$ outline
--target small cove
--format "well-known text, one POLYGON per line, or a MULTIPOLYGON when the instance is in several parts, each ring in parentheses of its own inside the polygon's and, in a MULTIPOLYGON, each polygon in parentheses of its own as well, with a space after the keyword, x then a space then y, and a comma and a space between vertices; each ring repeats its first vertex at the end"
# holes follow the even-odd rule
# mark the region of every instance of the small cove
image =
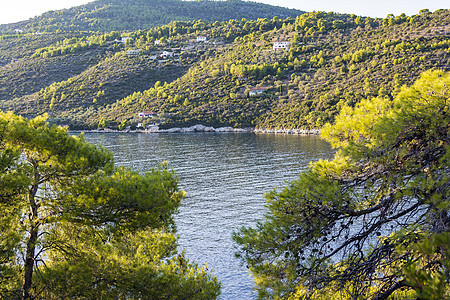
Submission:
POLYGON ((222 283, 222 294, 219 299, 255 299, 257 294, 253 290, 253 281, 247 270, 235 256, 235 246, 231 238, 232 232, 243 226, 252 226, 262 219, 265 212, 265 200, 263 195, 274 188, 281 189, 298 176, 308 165, 310 161, 332 158, 334 152, 328 144, 317 136, 304 136, 280 134, 226 133, 123 134, 119 133, 85 133, 86 140, 94 144, 101 145, 113 152, 116 163, 144 173, 164 161, 168 162, 170 168, 174 169, 180 180, 179 187, 188 193, 175 217, 179 238, 180 250, 185 249, 187 257, 202 266, 205 262, 222 283))

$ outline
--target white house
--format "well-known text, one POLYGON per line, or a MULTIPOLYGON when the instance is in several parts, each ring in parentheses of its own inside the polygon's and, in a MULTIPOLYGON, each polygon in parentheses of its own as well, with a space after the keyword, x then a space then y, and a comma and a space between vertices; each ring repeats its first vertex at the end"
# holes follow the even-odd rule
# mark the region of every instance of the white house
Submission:
POLYGON ((199 42, 206 42, 207 41, 207 37, 203 36, 198 36, 196 41, 199 42))
POLYGON ((15 29, 15 32, 18 33, 23 33, 23 30, 21 29, 15 29))
POLYGON ((158 132, 159 128, 159 123, 154 123, 150 125, 147 125, 147 129, 151 132, 158 132))
POLYGON ((122 37, 121 40, 121 42, 125 44, 128 39, 133 39, 130 37, 122 37))
POLYGON ((143 118, 152 118, 158 115, 157 113, 150 111, 143 111, 145 112, 140 112, 138 113, 138 117, 143 118))
POLYGON ((154 45, 160 45, 161 44, 160 40, 156 40, 154 43, 154 45))
POLYGON ((173 57, 173 52, 164 51, 161 55, 161 56, 163 59, 167 59, 169 57, 173 57))
POLYGON ((139 54, 139 50, 128 50, 127 53, 128 56, 137 56, 139 54))
POLYGON ((274 51, 279 50, 284 50, 288 51, 289 49, 289 42, 284 41, 282 42, 274 42, 273 47, 273 49, 274 51))
POLYGON ((270 88, 267 87, 253 87, 255 88, 251 88, 249 92, 249 96, 252 97, 258 96, 260 95, 268 89, 270 88))

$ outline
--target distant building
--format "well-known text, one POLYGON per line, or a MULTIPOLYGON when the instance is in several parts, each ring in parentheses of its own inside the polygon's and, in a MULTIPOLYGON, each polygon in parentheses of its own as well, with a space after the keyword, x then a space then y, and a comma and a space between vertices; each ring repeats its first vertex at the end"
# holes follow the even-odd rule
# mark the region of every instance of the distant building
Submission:
POLYGON ((282 42, 274 42, 273 46, 273 50, 275 51, 280 50, 284 50, 288 51, 289 49, 289 42, 284 41, 282 42))
POLYGON ((15 32, 18 33, 23 33, 23 30, 21 29, 15 29, 15 32))
POLYGON ((161 44, 160 40, 156 40, 154 43, 154 45, 160 45, 161 44))
POLYGON ((140 112, 138 113, 138 117, 143 118, 152 118, 158 115, 157 113, 150 111, 143 111, 145 112, 140 112))
POLYGON ((121 40, 121 42, 125 44, 127 40, 132 39, 131 37, 122 37, 121 40))
POLYGON ((207 41, 207 37, 203 36, 198 36, 197 38, 197 42, 206 42, 207 41))
POLYGON ((255 88, 251 88, 249 92, 249 96, 251 97, 255 97, 260 95, 269 89, 269 87, 253 87, 255 88))
POLYGON ((128 56, 137 56, 139 54, 139 50, 128 50, 127 53, 128 56))
POLYGON ((154 123, 150 125, 147 125, 147 129, 151 132, 158 132, 159 128, 159 123, 154 123))
POLYGON ((161 58, 166 59, 169 57, 173 57, 173 52, 164 51, 161 55, 161 58))

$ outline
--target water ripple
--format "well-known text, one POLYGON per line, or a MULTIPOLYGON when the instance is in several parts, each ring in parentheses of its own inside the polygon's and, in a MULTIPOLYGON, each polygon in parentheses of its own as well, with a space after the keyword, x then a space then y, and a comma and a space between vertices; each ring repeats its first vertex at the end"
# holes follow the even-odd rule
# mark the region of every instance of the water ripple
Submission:
POLYGON ((180 246, 186 250, 187 257, 202 265, 206 263, 222 283, 222 292, 221 299, 256 299, 256 293, 253 289, 253 281, 246 269, 234 256, 235 246, 231 238, 233 232, 244 226, 251 226, 261 219, 265 211, 263 194, 275 188, 280 189, 287 186, 287 182, 294 180, 307 166, 311 160, 330 158, 333 153, 328 144, 314 136, 305 137, 288 135, 220 134, 208 133, 186 134, 98 134, 86 133, 86 140, 92 143, 101 145, 113 152, 117 164, 129 167, 140 172, 149 171, 163 161, 168 161, 170 167, 174 169, 180 180, 180 188, 187 192, 187 196, 182 203, 176 218, 180 246))

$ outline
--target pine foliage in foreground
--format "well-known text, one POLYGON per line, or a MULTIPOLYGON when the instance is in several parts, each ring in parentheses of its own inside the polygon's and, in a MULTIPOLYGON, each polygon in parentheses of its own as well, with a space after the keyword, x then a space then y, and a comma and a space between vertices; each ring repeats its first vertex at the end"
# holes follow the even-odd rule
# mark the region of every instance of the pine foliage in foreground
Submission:
POLYGON ((245 227, 233 235, 240 248, 238 253, 255 277, 260 298, 311 299, 392 299, 445 299, 449 298, 450 224, 450 168, 449 112, 450 72, 426 72, 410 87, 403 87, 393 101, 381 97, 364 100, 353 108, 347 106, 342 109, 334 124, 325 126, 323 137, 339 150, 333 160, 315 162, 282 192, 272 191, 266 195, 268 212, 263 221, 253 228, 245 227))

